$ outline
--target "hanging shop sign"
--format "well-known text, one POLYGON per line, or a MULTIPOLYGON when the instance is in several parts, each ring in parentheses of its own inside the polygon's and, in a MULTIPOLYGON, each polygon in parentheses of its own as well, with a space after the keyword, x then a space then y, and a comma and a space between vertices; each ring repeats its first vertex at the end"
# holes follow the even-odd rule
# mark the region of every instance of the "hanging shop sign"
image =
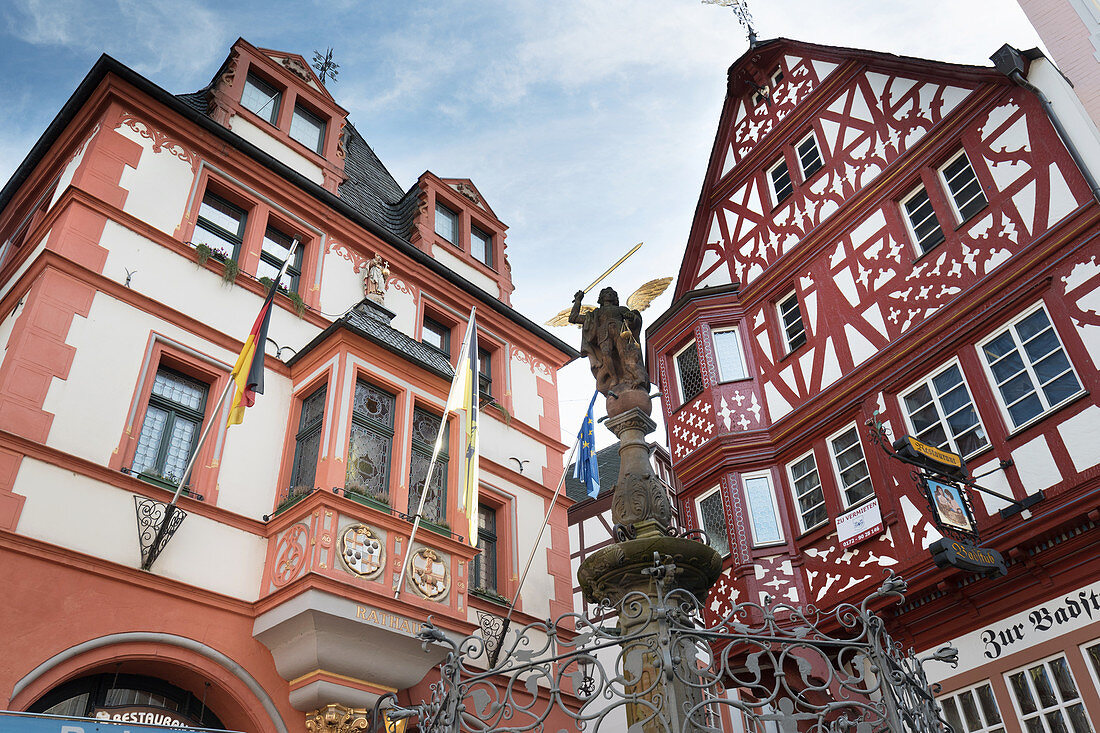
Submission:
POLYGON ((990 548, 982 548, 963 541, 944 538, 933 543, 929 547, 935 564, 941 568, 951 566, 966 570, 998 576, 1005 575, 1007 571, 1003 556, 998 552, 990 548))
POLYGON ((873 498, 837 518, 836 524, 838 539, 843 548, 848 548, 883 532, 884 528, 877 496, 873 498))
POLYGON ((957 454, 934 447, 908 435, 895 442, 892 446, 898 457, 910 463, 947 477, 962 481, 967 479, 967 471, 964 460, 957 454))
POLYGON ((965 486, 951 482, 938 480, 924 475, 920 481, 923 492, 928 501, 933 521, 943 535, 978 542, 978 532, 969 493, 965 486))

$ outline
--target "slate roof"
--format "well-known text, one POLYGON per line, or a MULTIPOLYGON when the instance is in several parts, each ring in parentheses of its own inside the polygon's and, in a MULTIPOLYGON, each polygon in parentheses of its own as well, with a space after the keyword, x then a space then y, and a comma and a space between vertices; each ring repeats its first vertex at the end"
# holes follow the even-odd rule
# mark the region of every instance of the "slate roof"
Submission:
MULTIPOLYGON (((600 493, 598 499, 611 494, 617 481, 620 467, 619 442, 597 451, 597 463, 600 479, 600 493)), ((587 494, 587 487, 583 482, 573 477, 575 462, 568 467, 566 474, 565 491, 567 496, 575 502, 579 502, 589 498, 587 494)))
POLYGON ((442 352, 413 339, 387 323, 393 314, 380 308, 368 300, 364 300, 350 310, 326 329, 287 361, 288 367, 292 365, 326 340, 337 330, 345 329, 366 339, 450 381, 454 375, 454 371, 446 355, 442 352))

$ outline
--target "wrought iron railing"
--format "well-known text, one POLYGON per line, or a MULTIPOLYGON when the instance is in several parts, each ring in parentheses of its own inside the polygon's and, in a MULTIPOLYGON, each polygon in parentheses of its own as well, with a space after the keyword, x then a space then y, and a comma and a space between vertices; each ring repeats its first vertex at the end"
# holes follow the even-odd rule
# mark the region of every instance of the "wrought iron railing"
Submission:
POLYGON ((717 622, 705 625, 701 600, 682 590, 667 588, 678 570, 667 557, 654 565, 655 593, 630 593, 605 611, 618 613, 619 628, 607 628, 575 613, 513 629, 499 640, 500 625, 482 621, 482 631, 458 640, 427 623, 419 636, 450 650, 431 689, 431 698, 411 707, 396 706, 392 695, 381 699, 377 716, 386 707, 390 718, 411 718, 423 733, 558 731, 564 723, 583 731, 621 731, 623 711, 629 722, 628 732, 716 732, 721 708, 745 719, 748 730, 764 730, 767 723, 778 724, 778 730, 849 733, 926 733, 950 731, 931 692, 923 667, 928 660, 957 663, 957 651, 947 646, 922 659, 893 639, 871 606, 903 599, 907 584, 894 574, 858 605, 843 604, 828 612, 773 602, 737 604, 717 622), (500 645, 499 662, 490 665, 493 650, 500 645), (687 693, 673 700, 672 688, 687 693))

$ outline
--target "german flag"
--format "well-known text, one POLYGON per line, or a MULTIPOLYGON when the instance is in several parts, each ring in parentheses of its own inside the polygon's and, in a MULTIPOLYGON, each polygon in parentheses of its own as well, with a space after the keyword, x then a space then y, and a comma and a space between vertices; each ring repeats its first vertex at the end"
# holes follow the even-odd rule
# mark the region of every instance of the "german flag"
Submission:
POLYGON ((285 273, 298 245, 298 240, 294 239, 286 259, 281 268, 278 276, 274 278, 264 302, 230 376, 236 384, 226 427, 242 423, 245 409, 255 404, 255 394, 262 394, 264 390, 264 359, 268 328, 274 298, 278 290, 279 283, 285 273))

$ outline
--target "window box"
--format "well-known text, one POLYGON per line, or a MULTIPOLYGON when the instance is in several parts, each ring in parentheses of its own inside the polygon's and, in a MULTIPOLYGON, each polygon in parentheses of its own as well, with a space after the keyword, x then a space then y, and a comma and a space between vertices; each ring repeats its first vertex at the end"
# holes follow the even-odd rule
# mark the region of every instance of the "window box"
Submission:
POLYGON ((151 472, 142 472, 135 475, 138 479, 159 487, 174 493, 178 486, 178 481, 173 481, 172 479, 164 477, 157 473, 151 472))
POLYGON ((471 587, 469 590, 469 595, 476 597, 485 601, 508 607, 511 603, 509 599, 493 591, 479 588, 471 587))
POLYGON ((352 490, 344 489, 344 496, 356 502, 375 509, 387 514, 391 513, 391 507, 388 502, 378 498, 352 490))

